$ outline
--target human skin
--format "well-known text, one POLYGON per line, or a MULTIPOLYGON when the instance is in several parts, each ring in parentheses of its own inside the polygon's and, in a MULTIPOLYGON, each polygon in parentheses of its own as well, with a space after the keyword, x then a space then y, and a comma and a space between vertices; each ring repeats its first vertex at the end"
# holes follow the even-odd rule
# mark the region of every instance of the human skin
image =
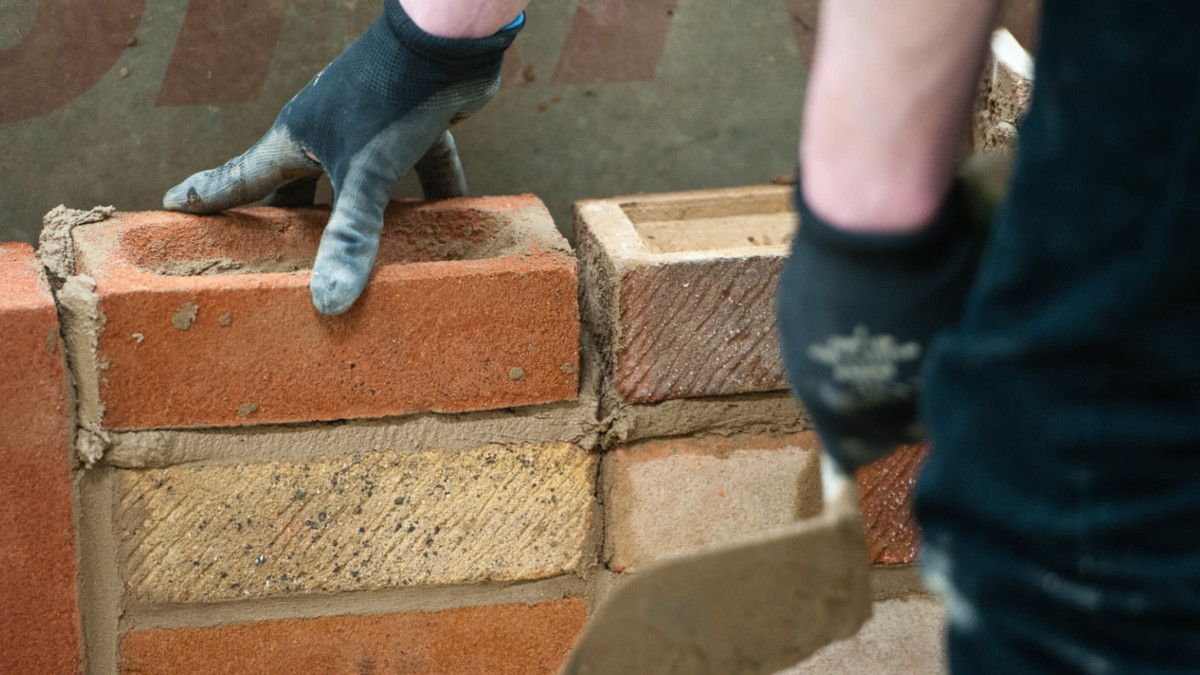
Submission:
POLYGON ((422 30, 436 36, 448 38, 479 38, 489 36, 513 22, 527 6, 529 0, 395 0, 400 2, 406 13, 422 30))
POLYGON ((806 96, 799 153, 804 197, 811 210, 832 225, 848 231, 899 234, 920 230, 936 213, 963 158, 967 124, 989 39, 1001 3, 996 0, 949 2, 942 0, 913 0, 885 2, 874 0, 827 0, 821 5, 813 67, 806 96))

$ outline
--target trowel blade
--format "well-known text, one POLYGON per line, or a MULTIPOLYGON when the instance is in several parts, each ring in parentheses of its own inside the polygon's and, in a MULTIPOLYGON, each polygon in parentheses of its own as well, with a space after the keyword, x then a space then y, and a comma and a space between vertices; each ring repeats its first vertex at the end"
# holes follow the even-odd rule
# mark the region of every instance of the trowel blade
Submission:
POLYGON ((829 508, 821 516, 734 545, 715 547, 663 561, 635 573, 598 609, 559 675, 744 675, 773 673, 800 661, 828 643, 853 636, 870 616, 871 599, 865 538, 855 505, 829 508))

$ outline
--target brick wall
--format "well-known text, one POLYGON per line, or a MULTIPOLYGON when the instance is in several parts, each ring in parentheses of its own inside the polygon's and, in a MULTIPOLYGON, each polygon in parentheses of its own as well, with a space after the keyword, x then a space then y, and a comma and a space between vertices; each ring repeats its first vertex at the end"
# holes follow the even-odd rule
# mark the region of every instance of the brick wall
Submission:
MULTIPOLYGON (((805 414, 786 393, 769 302, 793 226, 785 187, 770 186, 579 203, 579 262, 536 197, 392 204, 375 279, 361 302, 345 317, 322 317, 311 308, 305 283, 325 212, 253 208, 205 219, 175 214, 54 211, 48 218, 41 251, 59 304, 29 247, 6 247, 0 308, 7 417, 3 445, 10 516, 0 582, 15 601, 6 657, 26 672, 74 672, 82 643, 87 673, 282 672, 319 666, 320 672, 554 672, 605 593, 648 562, 701 545, 733 541, 819 512, 818 442, 805 414), (74 549, 72 498, 78 506, 79 556, 74 549)), ((907 572, 916 550, 909 499, 918 448, 860 476, 873 560, 907 572)))
MULTIPOLYGON (((0 541, 8 624, 0 665, 15 672, 77 672, 98 673, 277 672, 316 663, 326 672, 554 672, 605 591, 655 558, 777 527, 819 512, 818 444, 806 416, 785 392, 769 303, 793 222, 782 186, 583 202, 577 210, 582 241, 579 266, 538 201, 530 197, 393 205, 376 283, 346 318, 322 318, 310 308, 305 284, 323 213, 249 208, 210 220, 162 213, 54 212, 41 251, 60 302, 28 245, 5 245, 0 260, 5 411, 2 441, 9 527, 0 541), (72 499, 78 504, 79 553, 76 557, 72 499), (742 300, 713 311, 732 292, 742 300), (624 385, 640 370, 640 389, 624 385)), ((873 562, 904 566, 916 556, 909 495, 921 450, 914 447, 859 476, 873 562)))
MULTIPOLYGON (((774 326, 773 295, 795 226, 787 185, 586 200, 575 205, 576 251, 566 244, 542 203, 532 196, 392 203, 372 284, 344 317, 321 317, 310 305, 307 276, 328 211, 250 208, 212 217, 56 209, 47 215, 38 256, 25 244, 0 244, 0 596, 0 673, 553 673, 606 593, 649 562, 699 546, 728 542, 814 515, 821 509, 817 440, 806 414, 788 395, 774 326)), ((940 610, 914 578, 919 535, 912 518, 912 492, 925 447, 907 447, 859 473, 860 502, 873 568, 877 616, 855 639, 831 646, 791 672, 937 672, 940 668, 940 610)), ((1030 95, 1030 63, 1015 42, 998 36, 980 91, 974 135, 976 148, 1009 147, 1030 95)))

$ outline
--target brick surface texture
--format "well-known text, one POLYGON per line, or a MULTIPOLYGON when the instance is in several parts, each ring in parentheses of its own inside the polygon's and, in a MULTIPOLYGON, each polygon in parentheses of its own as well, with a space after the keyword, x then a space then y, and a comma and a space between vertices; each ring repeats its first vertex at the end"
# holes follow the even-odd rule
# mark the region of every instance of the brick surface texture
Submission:
POLYGON ((569 443, 489 447, 460 452, 374 453, 321 461, 121 471, 118 480, 118 528, 121 538, 121 568, 131 597, 154 602, 187 602, 408 586, 544 578, 579 569, 588 545, 594 498, 595 456, 569 443))
POLYGON ((128 633, 122 641, 122 673, 131 674, 192 675, 226 673, 241 675, 275 675, 281 673, 319 673, 323 675, 456 675, 474 673, 493 675, 553 675, 557 670, 584 624, 588 605, 581 599, 570 598, 533 605, 507 605, 465 608, 439 612, 376 616, 340 616, 199 628, 159 629, 128 633))
POLYGON ((872 562, 884 564, 916 562, 920 541, 920 532, 915 519, 914 510, 915 488, 918 470, 928 451, 925 445, 902 446, 886 459, 860 469, 857 476, 861 509, 872 562))
MULTIPOLYGON (((1018 144, 1018 127, 1028 111, 1032 100, 1033 82, 1028 73, 1022 73, 1019 64, 1008 61, 1015 55, 1010 52, 998 51, 994 43, 985 65, 975 104, 974 123, 972 134, 972 146, 975 151, 1013 151, 1018 144)), ((1032 12, 1035 19, 1037 6, 1024 8, 1026 13, 1032 12)), ((1037 4, 1027 2, 1023 5, 1037 4)))
POLYGON ((76 606, 76 576, 67 421, 64 399, 64 374, 56 310, 31 246, 0 242, 0 412, 0 521, 0 634, 0 672, 51 674, 78 672, 79 618, 76 606))
POLYGON ((110 429, 253 424, 388 416, 423 411, 453 412, 507 407, 575 398, 578 387, 578 325, 576 262, 541 202, 530 196, 393 204, 389 207, 376 270, 362 298, 342 317, 322 316, 313 308, 307 283, 327 210, 253 208, 207 217, 162 213, 127 214, 76 229, 77 272, 95 277, 101 315, 96 379, 104 409, 103 426, 110 429))
POLYGON ((615 449, 605 468, 608 496, 609 518, 606 531, 606 552, 609 566, 618 571, 627 571, 669 554, 682 552, 699 546, 734 541, 817 514, 821 508, 817 437, 811 432, 786 435, 751 435, 686 437, 648 441, 615 449))
POLYGON ((611 384, 625 402, 636 403, 781 390, 788 388, 779 347, 774 307, 775 295, 795 222, 787 187, 759 186, 579 202, 576 211, 585 319, 600 344, 611 384))
POLYGON ((633 402, 783 389, 787 387, 778 343, 774 306, 775 293, 785 260, 779 257, 732 260, 717 259, 643 268, 631 272, 622 281, 620 309, 624 330, 615 385, 626 400, 633 402))

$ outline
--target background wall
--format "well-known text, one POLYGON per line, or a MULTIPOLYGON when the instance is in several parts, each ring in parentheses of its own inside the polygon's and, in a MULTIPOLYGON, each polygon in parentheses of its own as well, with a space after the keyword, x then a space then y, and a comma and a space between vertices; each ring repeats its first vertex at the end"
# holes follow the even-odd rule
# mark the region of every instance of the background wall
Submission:
MULTIPOLYGON (((269 126, 283 104, 380 14, 381 0, 0 0, 0 240, 36 241, 43 213, 61 203, 79 208, 111 203, 123 211, 156 208, 165 190, 191 173, 214 166, 247 149, 269 126)), ((529 9, 528 24, 506 59, 504 87, 483 112, 456 132, 473 194, 537 193, 548 204, 560 227, 570 228, 569 203, 583 197, 761 183, 792 169, 817 0, 730 3, 717 0, 536 0, 529 9)), ((1022 1, 1012 11, 1026 40, 1035 3, 1022 1)), ((397 196, 418 194, 411 175, 396 191, 397 196)), ((318 196, 329 200, 327 185, 318 196)))

